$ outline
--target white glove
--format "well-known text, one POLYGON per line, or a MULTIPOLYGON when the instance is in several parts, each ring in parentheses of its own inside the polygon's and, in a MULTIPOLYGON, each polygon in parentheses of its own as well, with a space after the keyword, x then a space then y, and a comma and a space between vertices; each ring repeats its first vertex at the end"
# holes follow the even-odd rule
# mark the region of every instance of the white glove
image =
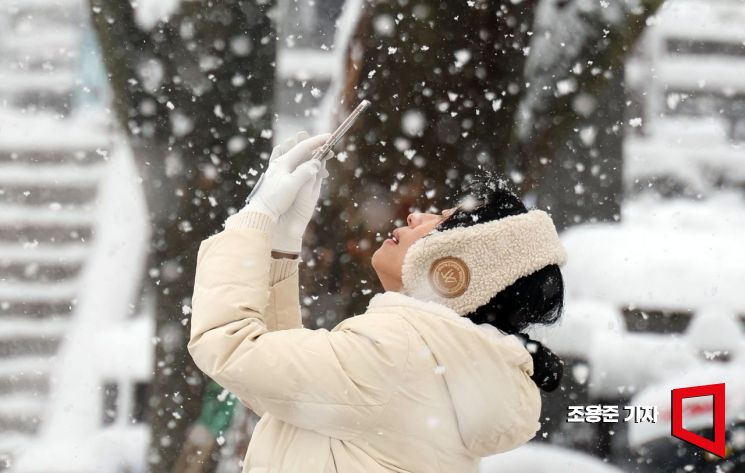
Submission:
MULTIPOLYGON (((290 208, 279 217, 273 233, 272 244, 272 249, 283 253, 300 254, 302 245, 302 238, 315 210, 320 194, 323 179, 329 175, 326 169, 326 160, 321 163, 319 171, 314 178, 303 184, 290 208)), ((291 150, 298 143, 309 138, 308 132, 302 131, 293 138, 287 140, 274 148, 269 160, 269 164, 291 150)), ((327 154, 327 159, 333 158, 334 153, 330 150, 327 154)))
MULTIPOLYGON (((314 193, 315 177, 325 165, 321 161, 310 159, 314 150, 323 145, 329 138, 331 134, 325 133, 301 141, 282 154, 282 149, 274 151, 263 177, 263 183, 243 210, 260 212, 268 215, 276 221, 279 227, 275 227, 274 236, 279 238, 278 245, 275 250, 299 254, 302 242, 302 238, 307 222, 301 228, 297 228, 300 217, 308 214, 307 207, 311 206, 308 222, 314 208, 317 198, 309 205, 306 200, 314 193), (310 184, 312 190, 303 192, 302 207, 301 212, 296 212, 279 222, 280 217, 292 207, 305 184, 310 184), (287 221, 292 222, 292 228, 287 228, 287 221)), ((320 192, 320 183, 317 188, 320 192)))

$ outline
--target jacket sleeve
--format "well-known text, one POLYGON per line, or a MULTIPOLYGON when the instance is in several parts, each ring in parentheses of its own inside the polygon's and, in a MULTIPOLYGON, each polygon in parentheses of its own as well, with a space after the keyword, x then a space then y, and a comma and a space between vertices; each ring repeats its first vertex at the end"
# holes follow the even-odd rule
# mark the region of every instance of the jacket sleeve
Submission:
POLYGON ((270 266, 270 294, 265 313, 265 322, 269 331, 303 327, 302 322, 299 299, 298 260, 282 259, 276 259, 272 258, 270 266))
MULTIPOLYGON (((298 260, 282 259, 272 259, 270 269, 270 294, 264 317, 267 330, 271 331, 302 327, 302 320, 299 302, 298 260)), ((263 411, 258 410, 256 406, 252 407, 246 399, 236 398, 246 407, 253 410, 259 416, 263 415, 263 411)))
MULTIPOLYGON (((271 224, 259 229, 248 226, 228 228, 202 242, 198 254, 192 307, 191 334, 188 349, 198 367, 257 413, 269 413, 288 423, 338 438, 349 439, 370 428, 402 381, 408 356, 408 329, 397 315, 363 315, 348 319, 331 331, 295 328, 269 332, 264 317, 265 311, 272 298, 269 288, 270 238, 271 224)), ((297 275, 279 282, 283 286, 274 290, 276 312, 299 313, 297 275)))

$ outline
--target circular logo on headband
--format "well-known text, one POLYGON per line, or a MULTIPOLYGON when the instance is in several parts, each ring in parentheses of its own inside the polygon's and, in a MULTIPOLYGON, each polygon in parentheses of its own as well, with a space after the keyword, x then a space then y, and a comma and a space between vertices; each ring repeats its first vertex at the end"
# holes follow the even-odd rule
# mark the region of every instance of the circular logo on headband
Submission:
POLYGON ((470 273, 468 267, 464 261, 459 258, 451 256, 436 259, 432 264, 429 273, 429 279, 432 286, 437 293, 443 297, 448 298, 454 298, 463 294, 466 290, 470 281, 470 273))

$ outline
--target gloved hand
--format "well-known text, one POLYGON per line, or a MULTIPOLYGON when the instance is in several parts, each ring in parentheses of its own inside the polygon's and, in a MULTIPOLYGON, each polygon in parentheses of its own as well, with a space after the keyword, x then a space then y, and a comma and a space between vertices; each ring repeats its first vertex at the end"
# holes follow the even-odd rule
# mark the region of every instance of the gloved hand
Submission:
POLYGON ((330 137, 328 133, 317 135, 309 139, 306 133, 297 135, 303 140, 289 140, 273 150, 269 165, 264 175, 262 184, 243 210, 260 212, 269 215, 277 222, 273 235, 273 250, 289 253, 300 254, 303 234, 313 212, 320 190, 321 178, 315 179, 319 172, 326 174, 325 164, 318 160, 311 160, 312 153, 330 137))
MULTIPOLYGON (((300 254, 303 236, 313 214, 319 197, 323 179, 329 175, 324 160, 314 178, 303 184, 290 208, 279 217, 273 233, 272 249, 283 253, 300 254)), ((270 164, 275 160, 288 152, 296 145, 309 137, 308 132, 302 131, 293 138, 287 140, 274 148, 269 160, 270 164)), ((330 150, 327 155, 329 159, 333 158, 334 153, 330 150)))

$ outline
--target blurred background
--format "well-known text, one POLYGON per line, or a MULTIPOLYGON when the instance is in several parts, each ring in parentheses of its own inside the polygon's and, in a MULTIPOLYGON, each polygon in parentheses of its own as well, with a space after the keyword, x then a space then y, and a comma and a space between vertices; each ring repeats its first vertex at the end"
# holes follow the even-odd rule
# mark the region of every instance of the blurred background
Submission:
MULTIPOLYGON (((201 240, 221 229, 224 218, 239 209, 267 162, 272 146, 300 130, 331 131, 362 98, 373 103, 339 148, 303 249, 301 300, 305 327, 332 327, 344 318, 363 312, 371 295, 382 290, 368 262, 391 228, 403 225, 408 212, 443 210, 474 174, 498 172, 532 205, 551 212, 570 255, 565 269, 567 307, 560 324, 533 332, 566 361, 562 388, 545 396, 541 431, 526 447, 482 461, 482 472, 745 472, 745 54, 745 2, 741 0, 524 0, 443 2, 431 0, 0 0, 0 471, 24 473, 91 472, 238 472, 256 417, 196 369, 186 351, 196 251, 201 240), (715 457, 670 436, 670 388, 727 381, 727 457, 715 457), (658 405, 658 423, 567 423, 568 405, 636 405, 658 405)), ((711 399, 699 399, 686 418, 686 428, 711 438, 711 399)))

